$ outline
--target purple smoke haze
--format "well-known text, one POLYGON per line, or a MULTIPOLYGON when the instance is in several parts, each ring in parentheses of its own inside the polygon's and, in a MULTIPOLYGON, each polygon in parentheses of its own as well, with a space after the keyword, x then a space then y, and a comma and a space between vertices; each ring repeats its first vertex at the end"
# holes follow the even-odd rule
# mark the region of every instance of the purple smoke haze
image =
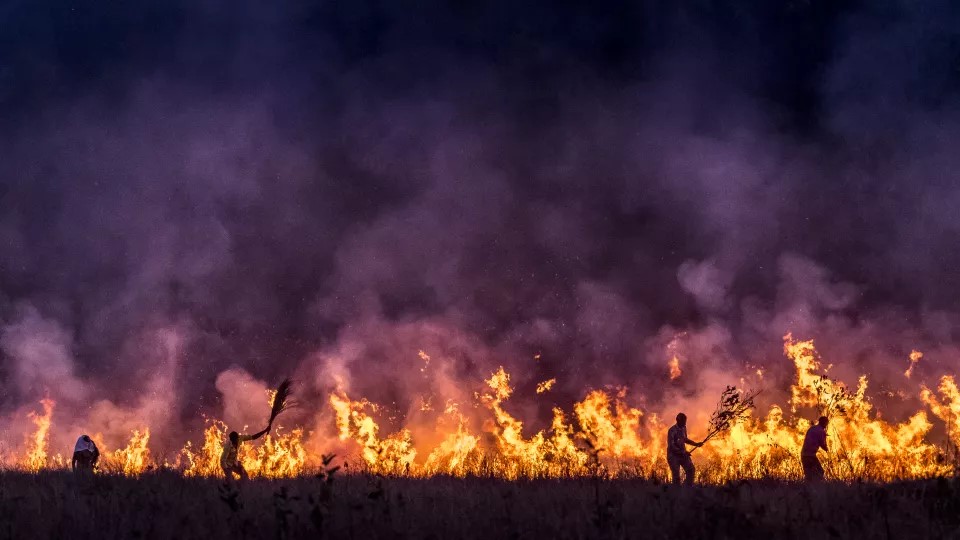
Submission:
POLYGON ((772 388, 786 388, 793 368, 782 356, 782 336, 813 338, 838 377, 849 382, 868 372, 876 389, 900 384, 911 348, 924 351, 918 381, 956 370, 960 322, 958 273, 960 13, 949 1, 882 2, 876 6, 810 1, 721 7, 701 1, 682 9, 645 1, 629 13, 539 4, 403 9, 370 2, 299 3, 285 8, 204 2, 99 14, 50 3, 51 18, 13 2, 0 13, 24 32, 0 31, 11 48, 0 56, 0 409, 9 450, 29 431, 25 417, 45 395, 57 400, 55 446, 67 448, 79 432, 100 432, 116 445, 137 425, 150 424, 156 448, 171 451, 200 431, 204 414, 253 427, 265 416, 265 389, 289 374, 299 380, 301 405, 285 422, 306 425, 319 448, 334 434, 324 399, 337 386, 414 416, 424 394, 468 402, 490 372, 503 364, 519 389, 511 407, 538 427, 554 402, 565 406, 591 388, 626 385, 630 402, 668 412, 717 393, 733 374, 765 366, 772 388), (685 376, 671 384, 665 377, 669 347, 680 357, 685 376), (535 403, 534 385, 554 376, 558 382, 547 403, 535 403), (431 357, 431 375, 423 375, 421 350, 431 357))

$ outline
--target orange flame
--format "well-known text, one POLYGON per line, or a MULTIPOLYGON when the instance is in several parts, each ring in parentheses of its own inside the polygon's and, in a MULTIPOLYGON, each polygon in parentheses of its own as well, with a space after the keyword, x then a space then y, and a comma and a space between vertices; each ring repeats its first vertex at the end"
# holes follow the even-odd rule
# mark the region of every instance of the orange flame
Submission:
MULTIPOLYGON (((358 442, 366 466, 372 470, 412 475, 453 474, 492 474, 505 478, 598 474, 611 475, 636 473, 664 476, 665 427, 657 417, 625 404, 623 388, 615 395, 596 389, 575 405, 572 423, 561 409, 554 409, 550 429, 525 436, 523 423, 505 408, 513 392, 509 374, 501 367, 485 381, 488 391, 477 394, 478 402, 492 414, 480 433, 470 431, 468 419, 460 417, 440 443, 424 452, 427 458, 421 463, 416 460, 418 449, 408 428, 382 439, 373 415, 377 408, 365 400, 351 401, 342 392, 330 398, 337 415, 341 440, 358 442)), ((867 378, 861 376, 853 393, 839 382, 826 377, 812 341, 796 341, 789 334, 784 341, 784 351, 795 367, 796 381, 790 388, 789 404, 794 416, 786 417, 782 407, 773 403, 764 417, 748 417, 735 423, 726 436, 709 442, 699 459, 701 481, 721 482, 736 478, 774 477, 793 480, 802 476, 798 456, 811 417, 828 411, 833 415, 830 432, 833 450, 822 459, 833 478, 886 480, 931 476, 944 473, 940 448, 925 440, 932 427, 924 411, 918 411, 901 424, 880 420, 866 396, 867 378), (813 408, 813 413, 797 414, 813 408)), ((954 396, 949 406, 934 410, 935 414, 957 420, 956 434, 960 432, 960 392, 945 382, 940 394, 954 396)))
MULTIPOLYGON (((120 450, 104 452, 98 465, 103 470, 127 476, 139 476, 152 466, 148 444, 150 437, 149 427, 142 431, 134 429, 132 433, 128 445, 120 450)), ((98 442, 98 447, 104 446, 98 442)))
POLYGON ((669 376, 671 380, 675 380, 682 375, 682 371, 679 364, 679 358, 674 355, 668 363, 669 371, 669 376))
MULTIPOLYGON (((241 445, 239 453, 240 462, 250 477, 262 477, 273 478, 298 476, 304 472, 308 458, 307 453, 303 445, 303 429, 297 428, 285 434, 265 435, 261 444, 245 443, 241 445)), ((182 470, 185 476, 206 476, 223 477, 220 461, 229 430, 226 424, 218 420, 208 420, 208 426, 204 432, 204 442, 197 450, 191 442, 184 445, 173 467, 182 470)))
POLYGON ((36 430, 27 441, 28 449, 24 460, 21 461, 21 467, 29 471, 37 471, 48 465, 47 458, 48 435, 50 430, 53 411, 55 404, 53 400, 45 398, 40 401, 43 410, 43 414, 37 414, 31 411, 28 416, 35 426, 36 430))
POLYGON ((541 394, 546 392, 550 390, 556 382, 556 378, 553 378, 542 382, 537 385, 536 392, 537 394, 541 394))
MULTIPOLYGON (((510 404, 515 392, 510 375, 502 366, 486 378, 472 405, 447 399, 443 406, 430 406, 432 398, 422 398, 416 418, 390 433, 377 422, 384 410, 364 398, 352 399, 342 388, 328 395, 337 435, 347 450, 357 457, 362 469, 379 474, 416 476, 447 475, 480 475, 507 478, 639 475, 665 477, 665 428, 657 412, 671 414, 675 411, 646 411, 627 403, 626 388, 590 390, 567 411, 557 406, 543 429, 530 429, 534 421, 521 418, 510 404)), ((952 376, 944 376, 935 390, 920 386, 919 397, 925 407, 894 423, 881 416, 867 396, 868 378, 862 375, 853 388, 826 376, 827 371, 811 340, 801 341, 785 335, 783 352, 795 371, 784 401, 767 403, 765 411, 737 419, 728 430, 695 454, 699 482, 718 483, 741 478, 799 479, 802 474, 798 456, 809 421, 822 413, 830 415, 829 450, 821 459, 831 479, 884 481, 935 476, 949 472, 944 448, 928 441, 933 427, 927 411, 946 424, 949 441, 960 446, 960 390, 952 376)), ((321 459, 306 452, 302 428, 276 432, 241 446, 238 457, 250 476, 281 477, 301 475, 321 459)), ((164 464, 190 476, 222 476, 219 462, 228 430, 222 421, 208 420, 200 446, 187 442, 173 464, 164 464)), ((48 457, 54 402, 41 400, 42 412, 28 414, 35 428, 16 466, 32 471, 64 464, 61 457, 48 457)), ((134 477, 157 465, 149 450, 150 429, 134 430, 125 448, 103 452, 102 469, 134 477)), ((555 378, 537 384, 537 395, 552 389, 555 378)), ((911 355, 911 367, 922 357, 916 350, 911 355)), ((748 370, 762 379, 763 369, 752 367, 748 370)))

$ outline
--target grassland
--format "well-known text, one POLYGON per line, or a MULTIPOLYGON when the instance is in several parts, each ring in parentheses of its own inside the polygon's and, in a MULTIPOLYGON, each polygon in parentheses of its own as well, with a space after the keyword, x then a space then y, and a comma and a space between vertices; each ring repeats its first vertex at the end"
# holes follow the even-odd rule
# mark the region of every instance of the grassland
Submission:
POLYGON ((661 538, 960 538, 960 482, 950 479, 887 485, 852 484, 806 485, 757 482, 681 489, 642 480, 538 480, 511 482, 489 479, 434 478, 425 480, 346 475, 329 482, 313 477, 283 480, 255 480, 231 486, 210 478, 185 478, 173 473, 154 473, 136 479, 118 476, 75 477, 64 471, 29 473, 0 472, 0 538, 74 539, 188 538, 217 539, 272 538, 419 539, 661 538))

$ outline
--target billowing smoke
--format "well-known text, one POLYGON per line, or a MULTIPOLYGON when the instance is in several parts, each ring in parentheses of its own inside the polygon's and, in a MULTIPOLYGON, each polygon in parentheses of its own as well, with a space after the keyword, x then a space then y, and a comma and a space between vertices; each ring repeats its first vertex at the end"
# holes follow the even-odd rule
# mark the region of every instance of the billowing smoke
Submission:
POLYGON ((205 415, 257 430, 266 418, 267 389, 288 374, 298 379, 300 407, 284 421, 303 425, 318 450, 334 435, 326 398, 336 388, 383 403, 413 422, 426 401, 469 403, 492 371, 502 364, 513 375, 515 414, 541 427, 553 404, 569 404, 590 388, 626 387, 628 400, 668 416, 683 408, 699 419, 724 386, 761 367, 770 388, 786 388, 793 368, 782 356, 782 336, 814 338, 836 377, 852 382, 866 372, 877 389, 900 385, 912 348, 926 353, 913 381, 930 381, 957 366, 959 230, 958 14, 948 0, 882 2, 870 7, 823 1, 740 4, 639 2, 625 13, 539 2, 420 8, 354 0, 265 7, 246 2, 195 2, 106 13, 49 2, 16 3, 0 10, 0 99, 0 406, 7 450, 19 446, 42 397, 57 401, 53 444, 66 449, 82 431, 119 445, 132 429, 149 424, 155 447, 169 452, 200 431, 205 415), (536 383, 556 377, 556 389, 538 402, 536 383), (667 363, 675 355, 683 375, 671 381, 667 363))

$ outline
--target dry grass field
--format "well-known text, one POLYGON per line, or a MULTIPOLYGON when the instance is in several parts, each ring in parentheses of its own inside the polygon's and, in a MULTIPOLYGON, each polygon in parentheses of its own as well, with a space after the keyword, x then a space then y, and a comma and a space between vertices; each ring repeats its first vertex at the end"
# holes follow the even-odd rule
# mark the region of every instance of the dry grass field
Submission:
POLYGON ((315 476, 282 480, 255 480, 231 486, 212 478, 186 478, 173 473, 155 473, 136 478, 117 476, 76 477, 65 471, 30 474, 7 472, 0 474, 0 537, 42 539, 237 539, 253 538, 434 539, 647 538, 795 538, 960 538, 960 481, 947 479, 886 485, 848 484, 805 485, 757 482, 680 489, 644 480, 595 481, 591 479, 507 481, 479 478, 435 478, 429 479, 385 478, 355 474, 338 476, 331 482, 315 476))

